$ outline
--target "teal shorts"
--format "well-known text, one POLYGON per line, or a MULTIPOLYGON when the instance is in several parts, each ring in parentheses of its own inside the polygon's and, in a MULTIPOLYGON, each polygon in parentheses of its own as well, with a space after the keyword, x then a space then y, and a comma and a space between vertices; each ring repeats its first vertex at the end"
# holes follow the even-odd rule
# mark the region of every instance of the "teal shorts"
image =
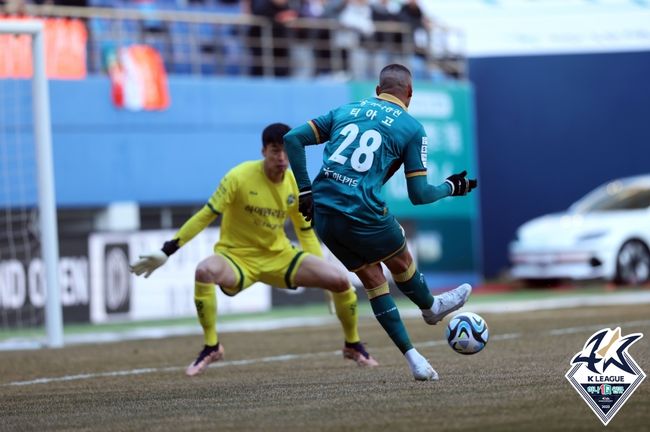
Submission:
POLYGON ((384 261, 402 252, 406 246, 406 241, 402 227, 393 216, 389 216, 383 221, 370 225, 366 225, 347 217, 343 214, 337 213, 315 212, 314 219, 314 226, 319 237, 327 247, 345 266, 348 270, 355 272, 367 266, 384 261))

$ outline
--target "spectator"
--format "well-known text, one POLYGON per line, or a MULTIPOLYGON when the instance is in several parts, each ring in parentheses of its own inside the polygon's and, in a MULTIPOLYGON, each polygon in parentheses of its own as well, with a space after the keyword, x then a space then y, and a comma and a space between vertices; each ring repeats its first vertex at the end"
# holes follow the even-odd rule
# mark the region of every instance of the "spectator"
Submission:
POLYGON ((24 0, 7 0, 1 3, 4 4, 4 12, 8 15, 24 15, 25 11, 26 1, 24 0))
POLYGON ((403 5, 399 14, 400 20, 410 26, 416 53, 419 57, 425 57, 428 55, 429 37, 429 33, 432 25, 431 21, 424 13, 420 7, 417 0, 407 0, 403 5))
POLYGON ((399 14, 400 20, 408 25, 411 30, 412 40, 414 47, 415 56, 412 60, 412 70, 414 78, 425 78, 428 76, 426 64, 430 54, 429 45, 429 37, 432 25, 431 21, 424 13, 420 7, 417 0, 406 0, 401 9, 399 14))
POLYGON ((365 43, 372 39, 375 29, 372 19, 372 10, 368 0, 346 0, 338 16, 342 29, 335 34, 335 45, 341 49, 344 70, 350 73, 352 78, 357 79, 361 79, 365 78, 369 75, 367 69, 368 63, 368 55, 367 50, 363 47, 365 43))
POLYGON ((321 18, 325 13, 326 0, 301 0, 300 5, 300 16, 310 18, 321 18))
MULTIPOLYGON (((397 63, 404 63, 405 59, 401 58, 403 35, 395 30, 393 31, 376 31, 373 39, 374 45, 373 47, 374 75, 378 75, 381 70, 386 64, 397 63)), ((400 6, 393 0, 377 0, 372 5, 372 19, 375 24, 400 24, 400 6)))
MULTIPOLYGON (((289 0, 250 0, 248 7, 252 15, 268 18, 271 23, 271 27, 273 42, 274 77, 285 77, 289 75, 289 45, 287 40, 289 32, 286 24, 297 18, 297 12, 290 7, 289 0)), ((250 43, 250 50, 252 57, 251 75, 256 76, 260 76, 264 75, 263 62, 263 49, 262 51, 263 38, 261 27, 257 25, 252 25, 249 31, 250 43)))
MULTIPOLYGON (((331 72, 331 50, 330 46, 331 32, 327 27, 317 28, 302 28, 297 30, 297 38, 304 43, 297 45, 294 49, 296 60, 296 67, 294 71, 294 76, 307 77, 324 74, 331 72)), ((315 20, 327 18, 328 10, 328 0, 301 0, 298 9, 300 18, 315 20)))
MULTIPOLYGON (((392 0, 377 0, 371 5, 372 17, 373 22, 396 22, 400 21, 399 13, 401 8, 392 0)), ((391 32, 381 32, 379 31, 375 33, 375 40, 381 43, 392 43, 393 35, 391 32)))

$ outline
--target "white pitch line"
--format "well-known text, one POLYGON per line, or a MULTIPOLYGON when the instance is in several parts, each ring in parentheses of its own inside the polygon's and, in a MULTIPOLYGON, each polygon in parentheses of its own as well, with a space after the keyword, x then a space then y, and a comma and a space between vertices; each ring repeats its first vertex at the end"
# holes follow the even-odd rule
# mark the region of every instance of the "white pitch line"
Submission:
MULTIPOLYGON (((650 303, 650 291, 634 292, 610 293, 602 295, 571 295, 548 299, 526 300, 514 300, 475 304, 470 302, 465 309, 478 313, 509 313, 542 310, 553 310, 578 307, 622 305, 632 304, 636 305, 650 303)), ((94 332, 83 334, 65 335, 64 342, 65 346, 89 343, 125 341, 126 340, 153 339, 165 338, 171 336, 194 335, 202 334, 200 327, 194 325, 161 329, 155 328, 138 328, 127 331, 103 332, 94 332)), ((233 332, 264 331, 294 327, 319 326, 337 322, 334 316, 322 317, 291 317, 269 320, 228 322, 219 324, 219 333, 233 332)), ((45 340, 21 339, 12 338, 0 342, 0 351, 39 349, 46 347, 45 340)), ((400 312, 402 318, 420 318, 420 310, 409 308, 400 312)))
MULTIPOLYGON (((113 331, 95 332, 70 335, 65 336, 64 344, 67 346, 94 343, 124 342, 122 341, 149 339, 161 339, 176 336, 197 335, 202 334, 201 327, 196 325, 190 326, 180 326, 169 328, 138 328, 126 331, 113 331)), ((219 334, 234 332, 252 332, 267 331, 297 327, 320 326, 337 323, 336 318, 332 316, 325 316, 321 317, 292 317, 269 320, 228 322, 219 324, 219 334)), ((41 349, 46 347, 45 340, 8 339, 0 342, 0 351, 27 350, 41 349)))
POLYGON ((44 384, 54 382, 59 382, 81 380, 94 378, 123 376, 134 375, 141 375, 149 373, 175 371, 183 368, 178 367, 169 367, 165 368, 146 368, 123 371, 119 371, 96 373, 90 373, 50 378, 42 378, 26 381, 18 381, 5 384, 7 386, 23 386, 37 384, 44 384))
MULTIPOLYGON (((16 381, 3 384, 1 386, 23 386, 90 379, 106 377, 112 377, 136 375, 142 375, 152 373, 181 371, 185 367, 165 367, 163 368, 146 368, 118 371, 95 373, 88 373, 58 377, 40 378, 32 380, 22 381, 16 381)), ((281 362, 297 360, 328 355, 340 355, 340 351, 329 351, 325 352, 302 354, 290 354, 275 356, 264 357, 255 359, 246 359, 220 362, 210 365, 211 368, 219 368, 231 366, 241 366, 255 364, 275 362, 281 362)), ((650 325, 650 320, 638 320, 612 324, 605 324, 555 329, 544 332, 547 335, 554 336, 591 331, 607 327, 639 326, 650 325)), ((505 333, 491 336, 489 340, 511 340, 521 338, 524 333, 505 333)), ((418 348, 440 346, 447 345, 445 340, 432 341, 416 344, 418 348)))
MULTIPOLYGON (((25 381, 17 381, 4 384, 4 386, 24 386, 38 384, 44 384, 54 382, 58 382, 82 380, 95 378, 125 376, 134 375, 141 375, 160 372, 174 372, 184 370, 186 367, 165 367, 163 368, 145 368, 129 370, 95 373, 90 373, 47 378, 41 378, 25 381)), ((291 354, 266 357, 254 359, 248 359, 229 361, 225 361, 212 364, 210 368, 247 365, 260 363, 279 362, 302 359, 325 355, 340 354, 340 351, 326 352, 303 354, 291 354)))

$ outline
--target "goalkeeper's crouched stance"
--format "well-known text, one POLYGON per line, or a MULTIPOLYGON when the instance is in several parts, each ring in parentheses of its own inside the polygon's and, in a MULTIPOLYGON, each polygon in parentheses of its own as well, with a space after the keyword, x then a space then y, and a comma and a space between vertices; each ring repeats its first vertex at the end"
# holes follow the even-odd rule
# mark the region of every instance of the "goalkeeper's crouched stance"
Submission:
POLYGON ((323 288, 332 293, 333 303, 345 337, 343 357, 354 360, 359 366, 377 366, 377 362, 368 354, 360 340, 357 327, 357 297, 344 272, 322 258, 320 244, 310 224, 303 219, 298 208, 298 188, 292 172, 288 170, 288 159, 284 149, 283 137, 290 129, 287 125, 276 123, 268 126, 262 133, 262 160, 244 162, 228 172, 205 206, 189 219, 170 241, 165 242, 161 250, 143 256, 130 267, 133 273, 148 277, 182 246, 222 215, 220 239, 215 246, 215 253, 198 264, 195 274, 195 292, 194 297, 198 318, 204 332, 204 348, 186 370, 187 375, 194 376, 205 370, 210 363, 223 359, 224 347, 219 341, 216 327, 217 309, 216 284, 226 295, 233 296, 259 281, 278 287, 294 288, 298 286, 323 288), (291 219, 302 250, 294 248, 284 232, 286 218, 291 219))

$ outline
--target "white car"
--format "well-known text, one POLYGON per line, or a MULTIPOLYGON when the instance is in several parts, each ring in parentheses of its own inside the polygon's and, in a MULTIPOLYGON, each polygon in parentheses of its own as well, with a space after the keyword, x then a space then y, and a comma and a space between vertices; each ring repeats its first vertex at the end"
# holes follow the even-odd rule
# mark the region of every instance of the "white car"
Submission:
POLYGON ((564 213, 546 215, 527 222, 518 229, 516 238, 510 245, 511 277, 535 284, 554 279, 604 279, 620 284, 642 284, 650 281, 650 174, 614 180, 597 188, 575 203, 564 213))

